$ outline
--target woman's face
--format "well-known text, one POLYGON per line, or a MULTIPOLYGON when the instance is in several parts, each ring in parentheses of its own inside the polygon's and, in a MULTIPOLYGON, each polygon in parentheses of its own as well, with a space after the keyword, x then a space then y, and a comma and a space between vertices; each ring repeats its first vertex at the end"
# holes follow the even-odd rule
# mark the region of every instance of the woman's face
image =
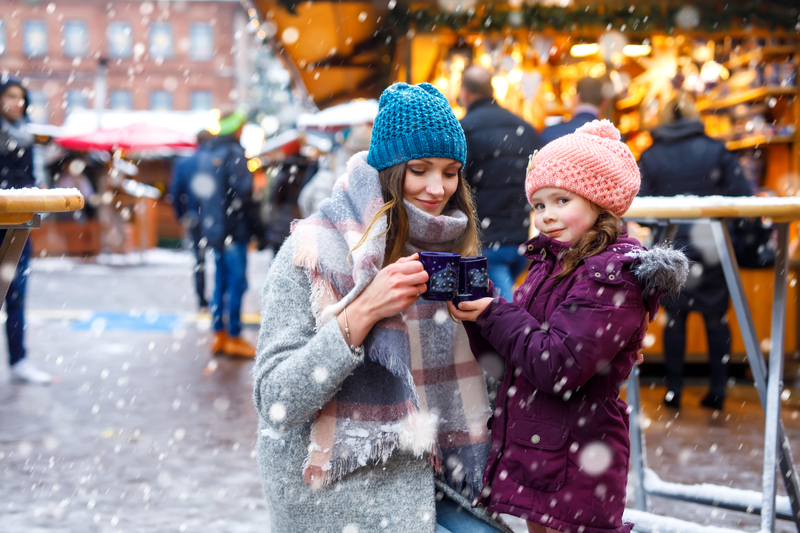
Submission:
POLYGON ((579 238, 594 225, 599 215, 598 211, 591 202, 576 194, 560 188, 542 188, 535 192, 530 200, 534 210, 534 224, 537 230, 547 236, 559 242, 573 242, 579 238))
POLYGON ((451 197, 457 189, 459 181, 459 170, 462 165, 457 160, 442 158, 424 158, 407 161, 403 189, 403 198, 421 210, 431 215, 436 216, 440 215, 451 197))

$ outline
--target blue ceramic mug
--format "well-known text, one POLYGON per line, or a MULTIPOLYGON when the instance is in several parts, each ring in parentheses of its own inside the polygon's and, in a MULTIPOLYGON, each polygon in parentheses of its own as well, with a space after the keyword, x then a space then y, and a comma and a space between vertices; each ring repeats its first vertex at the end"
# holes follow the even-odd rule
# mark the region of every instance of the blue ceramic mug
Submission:
POLYGON ((419 252, 419 260, 422 264, 424 269, 430 277, 426 283, 427 291, 421 295, 423 299, 434 301, 449 301, 454 299, 458 285, 458 276, 460 255, 456 253, 436 252, 419 252))
POLYGON ((461 257, 459 264, 458 289, 453 301, 457 305, 461 302, 475 300, 491 296, 489 289, 489 282, 487 262, 487 258, 482 256, 474 256, 470 257, 461 257))

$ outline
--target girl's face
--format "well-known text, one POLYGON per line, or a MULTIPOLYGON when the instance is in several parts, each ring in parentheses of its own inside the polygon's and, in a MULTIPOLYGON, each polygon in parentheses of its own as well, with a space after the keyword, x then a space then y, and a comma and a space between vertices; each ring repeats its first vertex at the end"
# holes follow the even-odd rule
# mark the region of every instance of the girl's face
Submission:
POLYGON ((530 199, 534 210, 534 224, 537 230, 547 236, 559 242, 572 242, 578 239, 595 224, 599 214, 592 203, 580 196, 567 190, 556 188, 543 188, 535 192, 530 199))
POLYGON ((457 189, 459 181, 459 170, 462 165, 457 160, 442 158, 424 158, 407 161, 403 189, 403 198, 421 210, 431 215, 436 216, 440 215, 451 197, 457 189))

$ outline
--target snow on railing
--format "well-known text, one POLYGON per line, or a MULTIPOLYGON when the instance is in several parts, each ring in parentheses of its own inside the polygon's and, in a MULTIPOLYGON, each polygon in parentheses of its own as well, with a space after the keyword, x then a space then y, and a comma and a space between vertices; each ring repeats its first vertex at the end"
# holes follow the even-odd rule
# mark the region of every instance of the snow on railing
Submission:
MULTIPOLYGON (((648 494, 677 499, 707 502, 717 506, 744 510, 748 512, 760 511, 762 504, 762 496, 761 492, 705 483, 701 484, 687 485, 663 481, 652 469, 645 469, 644 484, 645 490, 648 494)), ((776 499, 776 513, 792 516, 789 497, 778 495, 776 499)))
POLYGON ((623 521, 634 523, 633 533, 742 533, 741 529, 731 529, 712 526, 705 526, 695 523, 682 520, 672 517, 666 517, 632 509, 625 509, 623 516, 623 521))

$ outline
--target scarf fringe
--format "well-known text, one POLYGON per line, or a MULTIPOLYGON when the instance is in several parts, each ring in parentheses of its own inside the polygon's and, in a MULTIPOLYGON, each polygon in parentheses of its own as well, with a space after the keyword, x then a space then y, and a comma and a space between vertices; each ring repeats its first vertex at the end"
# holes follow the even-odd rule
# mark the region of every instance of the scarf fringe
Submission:
MULTIPOLYGON (((438 416, 413 410, 400 422, 398 431, 382 431, 380 435, 369 437, 369 450, 366 454, 352 455, 332 459, 323 466, 312 465, 313 451, 306 456, 303 465, 304 482, 310 485, 312 491, 319 490, 336 482, 359 468, 387 461, 396 450, 408 451, 419 459, 427 453, 436 473, 441 471, 441 453, 436 442, 438 416)), ((316 432, 316 422, 312 427, 311 436, 312 448, 317 447, 315 438, 316 432)))

